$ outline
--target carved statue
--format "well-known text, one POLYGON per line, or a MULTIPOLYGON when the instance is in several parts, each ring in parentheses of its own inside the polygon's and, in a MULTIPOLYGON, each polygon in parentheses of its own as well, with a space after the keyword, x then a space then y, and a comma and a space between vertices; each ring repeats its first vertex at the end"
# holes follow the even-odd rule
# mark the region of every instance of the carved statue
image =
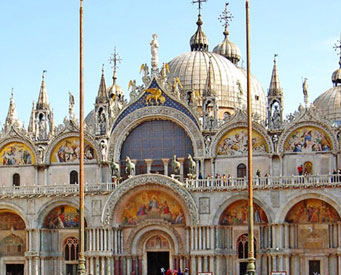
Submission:
POLYGON ((135 175, 135 165, 131 160, 129 156, 126 156, 126 166, 125 171, 128 175, 128 177, 131 176, 135 175))
POLYGON ((147 64, 145 63, 146 64, 142 64, 140 70, 140 75, 142 71, 144 74, 142 78, 142 80, 145 84, 146 86, 149 83, 150 79, 149 72, 149 68, 147 64))
POLYGON ((281 124, 281 117, 280 110, 279 110, 277 105, 275 105, 274 108, 272 118, 272 122, 273 128, 277 129, 280 128, 281 124))
POLYGON ((137 91, 136 80, 130 80, 129 83, 128 87, 128 91, 129 91, 131 87, 131 91, 129 95, 130 95, 130 100, 133 101, 136 97, 137 99, 138 94, 137 91))
POLYGON ((309 89, 308 85, 307 78, 304 78, 303 84, 302 84, 304 99, 305 105, 308 105, 308 87, 309 89))
POLYGON ((161 77, 162 79, 166 79, 167 78, 167 74, 171 73, 170 72, 168 63, 163 63, 163 65, 161 71, 161 77))
POLYGON ((158 52, 159 44, 157 38, 157 34, 154 34, 152 35, 153 39, 150 43, 151 49, 151 53, 152 57, 151 59, 152 69, 153 71, 157 71, 158 65, 158 52))
POLYGON ((120 178, 120 165, 118 163, 114 162, 114 159, 112 159, 112 161, 110 163, 111 172, 112 178, 117 180, 118 179, 120 178))
POLYGON ((178 175, 180 172, 180 163, 181 162, 177 161, 176 156, 174 153, 173 158, 171 164, 172 169, 173 173, 178 175))
POLYGON ((100 144, 101 150, 102 161, 107 161, 107 141, 103 139, 100 144))
POLYGON ((153 104, 153 99, 155 102, 157 106, 159 103, 164 104, 166 100, 166 98, 162 95, 162 91, 160 89, 156 88, 150 88, 146 90, 146 93, 151 93, 147 95, 145 100, 147 104, 153 104))
POLYGON ((73 94, 69 91, 69 118, 70 120, 74 119, 74 115, 75 116, 73 111, 75 103, 75 99, 73 94))
POLYGON ((177 77, 175 78, 173 78, 173 93, 177 96, 175 97, 180 98, 180 91, 179 86, 182 90, 183 88, 183 87, 179 78, 177 77))
POLYGON ((194 176, 195 178, 196 172, 196 162, 195 162, 190 154, 188 154, 188 164, 189 172, 189 176, 193 178, 194 176))

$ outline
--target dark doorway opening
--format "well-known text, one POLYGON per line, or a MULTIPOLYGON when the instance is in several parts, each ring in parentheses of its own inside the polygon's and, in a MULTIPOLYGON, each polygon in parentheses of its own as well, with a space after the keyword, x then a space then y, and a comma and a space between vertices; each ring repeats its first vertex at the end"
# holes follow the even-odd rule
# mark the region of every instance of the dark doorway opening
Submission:
POLYGON ((168 270, 169 266, 169 252, 147 252, 147 266, 148 270, 147 274, 150 275, 158 275, 162 273, 160 271, 162 267, 166 270, 168 270))
POLYGON ((6 264, 6 274, 9 275, 23 275, 24 273, 24 264, 6 264))
POLYGON ((309 275, 311 275, 320 274, 321 270, 320 272, 320 261, 318 260, 312 260, 310 261, 309 262, 309 275))
POLYGON ((77 264, 66 264, 66 275, 77 275, 77 264))
POLYGON ((240 262, 239 265, 239 274, 241 275, 245 275, 247 270, 247 264, 249 263, 245 262, 240 262))

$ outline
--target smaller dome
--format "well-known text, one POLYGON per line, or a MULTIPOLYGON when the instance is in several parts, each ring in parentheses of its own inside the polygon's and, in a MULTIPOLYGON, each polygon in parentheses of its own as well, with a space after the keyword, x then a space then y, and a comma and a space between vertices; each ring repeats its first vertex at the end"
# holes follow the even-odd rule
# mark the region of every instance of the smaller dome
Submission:
POLYGON ((107 91, 108 95, 110 99, 115 95, 119 96, 119 98, 123 96, 124 94, 124 90, 117 84, 117 80, 116 73, 114 73, 113 81, 113 85, 110 86, 107 91))
POLYGON ((201 28, 201 27, 203 23, 201 19, 201 15, 199 14, 197 23, 196 23, 198 26, 198 28, 194 35, 191 37, 190 41, 191 51, 208 51, 209 44, 207 36, 204 33, 201 28))
POLYGON ((333 72, 332 77, 332 81, 334 85, 334 86, 338 86, 336 85, 341 84, 341 61, 340 64, 340 68, 333 72))
POLYGON ((241 51, 239 47, 234 43, 228 40, 228 37, 229 33, 226 26, 226 28, 224 32, 225 39, 219 44, 214 48, 213 52, 221 55, 225 57, 230 60, 233 64, 237 65, 241 58, 241 51))

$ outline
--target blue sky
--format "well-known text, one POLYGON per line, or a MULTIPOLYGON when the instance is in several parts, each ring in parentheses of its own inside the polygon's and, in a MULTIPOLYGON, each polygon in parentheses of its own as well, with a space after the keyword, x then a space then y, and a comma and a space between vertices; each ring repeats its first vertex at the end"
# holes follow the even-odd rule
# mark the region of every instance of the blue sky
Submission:
MULTIPOLYGON (((47 69, 46 82, 50 104, 54 110, 56 124, 60 124, 68 112, 68 91, 72 91, 78 99, 79 73, 78 40, 79 12, 79 0, 54 0, 21 0, 9 1, 1 0, 0 8, 0 123, 4 123, 7 113, 11 89, 14 88, 14 95, 19 119, 27 126, 33 100, 37 101, 41 80, 42 71, 47 69)), ((273 54, 278 54, 277 62, 281 85, 284 92, 284 107, 285 113, 293 112, 303 100, 302 89, 302 77, 308 77, 310 102, 332 86, 331 79, 332 72, 338 68, 338 57, 332 46, 340 39, 341 25, 340 9, 341 1, 337 0, 290 0, 284 1, 250 0, 251 38, 251 70, 267 93, 273 64, 273 54)), ((148 0, 144 1, 92 0, 84 0, 85 94, 85 113, 89 112, 93 107, 99 84, 102 64, 105 64, 105 74, 108 87, 112 81, 112 70, 108 60, 115 46, 122 60, 118 70, 118 83, 126 91, 130 79, 136 79, 138 83, 142 83, 139 71, 141 63, 150 63, 150 43, 153 33, 158 33, 160 63, 169 61, 173 58, 189 50, 189 39, 196 29, 197 7, 188 0, 148 0)), ((224 8, 224 1, 210 0, 203 4, 202 17, 204 23, 203 28, 210 42, 210 51, 223 40, 223 28, 218 18, 224 8)), ((245 1, 231 1, 229 7, 234 16, 230 29, 230 40, 238 44, 245 61, 245 1)))

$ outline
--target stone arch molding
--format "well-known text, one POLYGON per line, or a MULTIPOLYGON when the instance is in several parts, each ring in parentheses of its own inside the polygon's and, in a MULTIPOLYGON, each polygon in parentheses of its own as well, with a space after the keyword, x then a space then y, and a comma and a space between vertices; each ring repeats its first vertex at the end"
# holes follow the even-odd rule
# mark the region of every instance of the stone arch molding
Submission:
MULTIPOLYGON (((233 203, 240 200, 248 200, 248 195, 241 192, 240 193, 235 195, 232 197, 228 199, 223 201, 217 208, 215 213, 213 217, 212 224, 217 225, 219 224, 219 221, 221 216, 224 212, 228 206, 229 206, 233 203)), ((254 194, 254 201, 257 205, 263 209, 267 216, 269 224, 270 223, 275 220, 274 219, 275 214, 274 213, 272 209, 264 202, 263 202, 262 198, 257 196, 257 194, 254 194)))
POLYGON ((163 236, 170 241, 176 254, 180 253, 184 253, 184 246, 181 237, 177 231, 172 227, 170 223, 160 220, 149 220, 141 223, 136 226, 130 233, 128 237, 127 242, 126 252, 136 255, 143 250, 142 244, 151 237, 157 235, 163 236))
POLYGON ((287 215, 292 208, 293 207, 298 203, 304 200, 309 199, 316 199, 321 200, 327 203, 333 207, 337 211, 341 218, 341 208, 339 204, 337 202, 337 198, 334 197, 330 194, 322 194, 316 191, 316 192, 307 191, 307 193, 299 195, 299 196, 294 195, 293 197, 289 198, 288 197, 288 201, 285 206, 286 207, 283 207, 282 211, 278 211, 278 217, 275 219, 281 223, 284 223, 287 215))
MULTIPOLYGON (((243 122, 238 122, 228 125, 227 125, 221 129, 220 130, 216 135, 210 146, 210 156, 214 158, 217 157, 216 153, 216 149, 218 144, 224 135, 230 131, 236 128, 246 127, 247 129, 247 123, 243 122)), ((254 130, 258 132, 264 139, 267 144, 269 152, 266 154, 272 154, 273 152, 273 144, 271 139, 268 135, 265 129, 256 123, 252 123, 253 130, 254 130)))
MULTIPOLYGON (((48 201, 40 207, 36 214, 34 218, 33 227, 34 228, 42 228, 45 217, 55 208, 59 206, 66 205, 74 207, 78 210, 79 205, 77 199, 78 198, 70 198, 68 199, 58 199, 50 201, 48 201)), ((85 219, 87 223, 87 226, 90 227, 91 225, 91 217, 89 209, 88 210, 85 206, 85 219)))
MULTIPOLYGON (((70 132, 65 134, 64 134, 56 138, 49 144, 45 154, 45 160, 47 161, 45 162, 50 164, 51 160, 51 155, 53 150, 58 143, 64 139, 72 137, 79 137, 79 133, 77 132, 70 132)), ((96 142, 90 135, 86 134, 85 133, 84 139, 91 144, 96 152, 96 153, 98 160, 99 162, 100 160, 100 155, 102 154, 99 154, 100 151, 97 143, 96 142)))
POLYGON ((5 146, 10 143, 21 143, 25 145, 32 150, 33 153, 37 164, 38 160, 38 156, 36 148, 31 142, 31 141, 23 137, 23 138, 15 136, 16 137, 11 137, 3 140, 0 144, 0 150, 5 146))
POLYGON ((169 120, 177 124, 184 129, 187 134, 192 141, 193 149, 195 157, 199 157, 203 155, 204 150, 203 145, 204 144, 202 135, 200 131, 193 121, 187 116, 183 113, 173 108, 168 107, 164 106, 150 106, 139 109, 123 118, 113 130, 110 137, 109 144, 109 154, 117 163, 120 159, 121 149, 125 140, 131 131, 136 127, 145 121, 153 119, 162 119, 169 120))
POLYGON ((325 125, 319 122, 315 121, 305 121, 303 122, 297 123, 293 125, 292 125, 284 130, 282 135, 279 137, 278 148, 278 152, 282 154, 285 154, 284 148, 285 144, 286 141, 291 134, 296 130, 303 127, 315 127, 322 130, 327 133, 332 142, 333 150, 329 152, 336 152, 338 149, 338 144, 337 139, 335 135, 331 129, 325 125))
POLYGON ((29 220, 25 214, 25 211, 19 206, 11 202, 5 201, 2 202, 0 202, 0 210, 10 210, 14 212, 17 215, 24 221, 26 229, 31 228, 32 228, 32 225, 30 219, 29 220))
POLYGON ((168 177, 163 175, 151 174, 145 175, 140 175, 132 177, 121 183, 117 189, 111 194, 104 206, 101 221, 103 225, 110 225, 114 223, 113 217, 113 213, 116 206, 124 194, 137 187, 143 186, 149 184, 154 184, 163 186, 168 188, 175 192, 183 201, 186 207, 190 217, 190 221, 186 222, 193 224, 198 224, 199 220, 198 208, 193 198, 189 192, 177 181, 168 177))

